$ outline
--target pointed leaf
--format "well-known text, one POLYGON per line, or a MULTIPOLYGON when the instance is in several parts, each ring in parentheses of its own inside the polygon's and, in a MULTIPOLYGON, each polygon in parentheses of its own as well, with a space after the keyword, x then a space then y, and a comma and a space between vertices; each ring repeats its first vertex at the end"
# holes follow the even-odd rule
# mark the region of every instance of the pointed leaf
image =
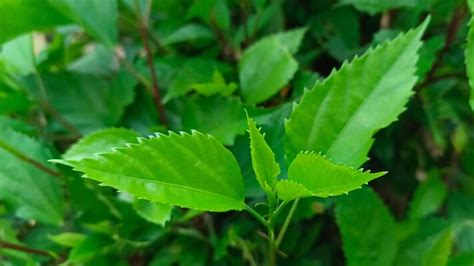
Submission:
POLYGON ((413 198, 410 204, 410 207, 408 215, 410 219, 420 219, 438 210, 443 202, 447 195, 447 188, 441 179, 439 173, 435 171, 429 172, 428 179, 418 185, 413 198))
POLYGON ((115 147, 123 146, 127 143, 137 143, 139 135, 135 131, 127 129, 121 128, 109 128, 94 132, 82 138, 76 143, 68 149, 66 153, 64 153, 62 157, 67 160, 74 160, 78 161, 84 158, 92 157, 96 154, 106 152, 110 150, 115 147))
MULTIPOLYGON (((0 200, 3 200, 7 205, 12 207, 18 217, 25 219, 34 219, 48 224, 59 225, 62 223, 63 208, 63 198, 61 186, 57 178, 49 175, 30 164, 23 161, 0 147, 0 200)), ((47 147, 39 142, 27 136, 9 129, 2 129, 0 132, 0 140, 38 162, 54 169, 54 165, 47 165, 47 160, 51 158, 51 154, 47 147)))
POLYGON ((368 266, 391 265, 395 255, 397 247, 397 240, 395 224, 394 220, 388 209, 377 195, 377 194, 368 188, 366 189, 358 190, 348 195, 339 197, 336 203, 336 220, 340 230, 343 242, 343 248, 346 259, 346 264, 350 266, 362 265, 368 266))
POLYGON ((364 172, 344 165, 334 163, 321 155, 313 153, 302 153, 297 156, 294 161, 290 164, 288 172, 288 180, 289 180, 299 183, 305 187, 311 192, 313 196, 324 197, 334 196, 346 193, 359 188, 368 182, 385 174, 385 172, 371 173, 368 171, 364 172))
POLYGON ((201 210, 216 211, 241 210, 244 206, 244 189, 240 169, 233 155, 213 137, 194 131, 192 134, 183 133, 179 135, 172 132, 168 135, 159 134, 155 137, 144 139, 138 144, 132 144, 123 148, 118 148, 111 152, 101 154, 93 158, 88 158, 78 161, 58 160, 63 163, 72 166, 77 171, 83 172, 86 177, 97 180, 105 185, 127 192, 138 198, 142 198, 147 200, 201 210))
POLYGON ((171 213, 173 209, 172 205, 159 203, 146 201, 147 200, 136 199, 133 203, 133 207, 136 212, 142 217, 148 221, 163 226, 169 221, 171 217, 171 213))
POLYGON ((301 184, 291 180, 279 180, 276 185, 275 187, 276 193, 277 191, 278 198, 284 201, 290 201, 298 198, 312 196, 312 192, 308 190, 305 186, 301 184))
POLYGON ((247 49, 243 54, 239 62, 239 76, 241 88, 241 92, 243 97, 247 103, 255 104, 260 103, 270 98, 286 85, 293 76, 298 67, 298 63, 292 56, 287 47, 281 44, 277 38, 265 38, 247 49))
POLYGON ((280 168, 278 164, 275 159, 275 155, 264 139, 264 135, 262 135, 256 125, 255 121, 247 115, 247 117, 250 139, 250 147, 251 151, 252 165, 258 181, 261 187, 268 192, 271 192, 275 186, 277 181, 277 177, 280 172, 280 168), (270 191, 266 190, 270 189, 270 191))
POLYGON ((470 87, 471 87, 471 94, 469 102, 472 109, 474 110, 474 25, 472 17, 469 23, 469 29, 467 37, 467 46, 465 52, 465 60, 468 78, 470 87))
POLYGON ((419 27, 399 36, 393 40, 368 51, 361 57, 357 57, 350 63, 344 63, 340 70, 334 72, 323 82, 317 82, 313 89, 305 93, 301 101, 295 108, 290 118, 286 124, 286 148, 290 160, 296 156, 300 151, 305 150, 321 152, 333 161, 355 167, 359 167, 366 159, 367 154, 373 142, 373 134, 393 122, 402 111, 408 99, 413 93, 412 89, 416 81, 417 52, 421 44, 420 38, 427 25, 428 19, 419 27))

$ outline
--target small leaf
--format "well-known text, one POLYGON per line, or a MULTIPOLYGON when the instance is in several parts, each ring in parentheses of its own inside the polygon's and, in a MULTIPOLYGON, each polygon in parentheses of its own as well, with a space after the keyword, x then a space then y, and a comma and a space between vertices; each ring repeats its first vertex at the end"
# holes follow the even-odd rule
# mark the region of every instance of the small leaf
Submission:
POLYGON ((62 157, 67 160, 73 160, 78 161, 84 158, 92 157, 96 154, 106 152, 110 150, 115 147, 123 146, 127 143, 137 143, 139 135, 135 131, 127 129, 119 128, 109 128, 94 132, 82 138, 76 143, 72 146, 64 153, 62 157))
POLYGON ((302 28, 295 29, 280 33, 278 33, 266 38, 273 38, 277 39, 280 43, 280 44, 284 46, 293 54, 297 52, 305 34, 307 32, 308 28, 304 27, 302 28))
POLYGON ((74 247, 78 245, 83 241, 86 239, 86 235, 78 233, 70 232, 64 232, 66 233, 61 233, 56 235, 52 235, 48 237, 54 242, 60 245, 67 247, 74 247))
POLYGON ((245 102, 253 104, 261 103, 271 97, 284 87, 293 76, 298 67, 298 64, 286 47, 280 43, 278 39, 274 38, 265 38, 247 49, 243 54, 239 62, 239 76, 241 88, 241 92, 245 102))
POLYGON ((349 5, 353 5, 357 10, 361 11, 366 12, 372 15, 388 10, 396 8, 405 7, 412 7, 416 6, 417 1, 407 0, 382 0, 384 1, 376 0, 339 0, 340 4, 349 5))
POLYGON ((286 142, 287 156, 290 161, 302 150, 321 152, 335 162, 355 167, 359 167, 367 158, 367 154, 373 142, 374 133, 392 123, 405 108, 404 106, 413 93, 412 89, 416 81, 416 74, 417 52, 421 44, 420 38, 429 21, 427 19, 421 26, 404 34, 385 44, 369 50, 361 57, 357 57, 350 63, 344 63, 340 70, 334 72, 323 82, 317 82, 313 89, 305 93, 299 104, 295 107, 291 116, 286 125, 286 142))
POLYGON ((465 52, 465 60, 468 78, 470 87, 471 87, 471 94, 469 102, 470 105, 474 112, 474 25, 472 17, 469 23, 469 30, 467 36, 467 44, 465 52))
POLYGON ((368 266, 391 265, 397 249, 397 240, 395 223, 393 218, 389 211, 377 194, 370 189, 363 189, 352 192, 348 195, 337 198, 336 205, 336 219, 342 237, 344 254, 346 258, 346 264, 350 266, 356 266, 361 265, 368 266))
POLYGON ((418 185, 413 198, 410 205, 409 213, 408 215, 410 219, 420 219, 434 212, 440 208, 443 202, 447 195, 447 188, 441 179, 439 173, 435 171, 433 171, 428 174, 428 179, 418 185))
POLYGON ((319 154, 311 153, 300 153, 289 166, 288 175, 288 180, 296 182, 304 186, 311 192, 313 196, 324 197, 334 196, 346 193, 359 188, 368 182, 385 174, 385 172, 371 173, 368 171, 364 172, 350 167, 339 164, 335 164, 319 154))
POLYGON ((162 203, 207 211, 217 211, 240 210, 244 208, 244 190, 242 176, 238 165, 233 155, 212 136, 193 131, 192 134, 183 133, 179 134, 171 132, 167 135, 159 134, 148 139, 142 139, 140 143, 117 149, 107 153, 103 153, 93 158, 87 158, 80 161, 58 160, 58 162, 72 166, 77 171, 83 172, 85 176, 122 191, 127 192, 136 197, 162 203))
POLYGON ((142 217, 148 221, 163 226, 170 220, 172 209, 173 211, 173 206, 167 204, 157 203, 139 199, 136 199, 133 203, 133 207, 136 212, 142 217))
POLYGON ((258 181, 262 189, 263 189, 269 193, 273 191, 277 181, 277 177, 280 172, 280 168, 278 164, 275 159, 275 155, 264 139, 264 135, 262 135, 256 125, 255 121, 247 115, 247 117, 250 139, 250 147, 251 151, 252 165, 258 181))
POLYGON ((312 192, 308 190, 305 186, 301 184, 291 180, 279 180, 276 185, 275 189, 279 198, 284 201, 290 201, 299 198, 312 196, 312 192))

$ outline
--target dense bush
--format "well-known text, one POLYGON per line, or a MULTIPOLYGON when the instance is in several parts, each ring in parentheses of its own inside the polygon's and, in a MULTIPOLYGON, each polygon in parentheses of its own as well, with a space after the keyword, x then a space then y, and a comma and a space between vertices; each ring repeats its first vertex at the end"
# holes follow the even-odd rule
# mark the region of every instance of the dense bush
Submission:
POLYGON ((382 266, 389 265, 474 266, 474 134, 469 83, 474 88, 474 30, 469 25, 472 1, 448 0, 324 0, 312 1, 220 0, 0 0, 0 265, 341 265, 382 266))

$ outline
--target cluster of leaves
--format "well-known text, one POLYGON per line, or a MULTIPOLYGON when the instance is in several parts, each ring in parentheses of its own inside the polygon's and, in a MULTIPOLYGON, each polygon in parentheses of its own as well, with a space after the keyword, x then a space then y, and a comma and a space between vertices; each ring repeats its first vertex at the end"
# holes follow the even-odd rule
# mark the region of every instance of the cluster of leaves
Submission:
POLYGON ((0 7, 0 263, 4 265, 240 265, 244 264, 341 265, 431 265, 468 266, 474 264, 474 127, 472 118, 474 105, 474 23, 470 23, 473 1, 339 0, 308 1, 224 0, 1 0, 0 7), (364 171, 361 167, 379 172, 364 171))

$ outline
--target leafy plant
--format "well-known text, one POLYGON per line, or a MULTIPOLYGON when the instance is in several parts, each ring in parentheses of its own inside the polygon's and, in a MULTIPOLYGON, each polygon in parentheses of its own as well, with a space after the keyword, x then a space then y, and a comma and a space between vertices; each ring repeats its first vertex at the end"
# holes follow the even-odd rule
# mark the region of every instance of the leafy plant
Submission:
POLYGON ((301 4, 293 1, 260 1, 42 0, 0 1, 0 209, 0 262, 6 265, 240 265, 470 265, 474 263, 473 169, 474 47, 472 23, 468 22, 472 1, 395 1, 327 0, 301 4))

